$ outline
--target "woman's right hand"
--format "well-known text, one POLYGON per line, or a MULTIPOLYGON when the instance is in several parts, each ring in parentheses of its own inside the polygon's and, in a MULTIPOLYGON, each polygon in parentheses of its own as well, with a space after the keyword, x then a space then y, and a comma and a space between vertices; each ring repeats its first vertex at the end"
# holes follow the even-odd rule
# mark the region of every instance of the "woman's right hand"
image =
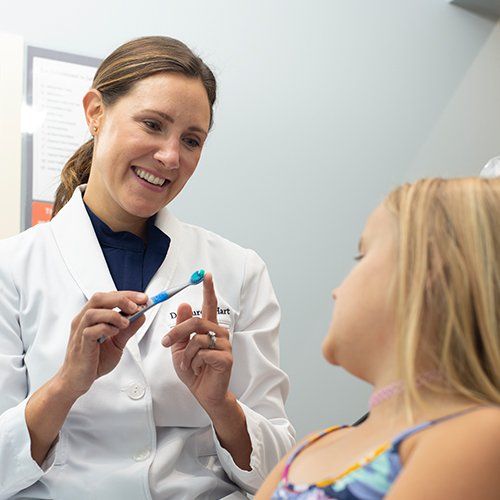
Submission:
POLYGON ((95 293, 81 311, 73 320, 71 324, 71 331, 64 362, 56 376, 67 394, 77 398, 87 392, 96 379, 108 373, 115 368, 121 358, 123 350, 127 342, 144 323, 145 319, 143 315, 132 323, 113 308, 118 308, 127 315, 135 313, 140 305, 147 303, 147 295, 143 293, 130 291, 95 293), (99 343, 98 339, 103 336, 107 338, 103 343, 99 343))

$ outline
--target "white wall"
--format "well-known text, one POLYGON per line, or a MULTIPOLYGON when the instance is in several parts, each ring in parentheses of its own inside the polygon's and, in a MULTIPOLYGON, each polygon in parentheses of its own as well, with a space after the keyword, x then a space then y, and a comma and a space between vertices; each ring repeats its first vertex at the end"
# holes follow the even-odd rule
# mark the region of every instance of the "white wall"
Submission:
POLYGON ((20 231, 21 209, 21 116, 23 72, 23 59, 24 49, 22 37, 16 35, 0 33, 0 163, 1 167, 0 198, 0 239, 15 234, 20 231))
POLYGON ((452 93, 443 111, 434 122, 410 166, 409 173, 412 177, 424 175, 429 176, 438 171, 445 175, 467 175, 486 163, 491 158, 500 154, 499 116, 500 102, 500 23, 497 23, 489 37, 452 93))
POLYGON ((312 429, 353 419, 365 411, 369 387, 321 361, 320 344, 331 315, 330 291, 349 270, 366 216, 391 188, 400 182, 423 175, 476 174, 490 155, 498 154, 500 78, 498 67, 498 39, 493 21, 470 13, 445 1, 425 0, 346 1, 334 0, 239 0, 185 1, 145 0, 129 5, 117 0, 77 2, 50 1, 11 3, 0 18, 0 30, 22 35, 30 45, 101 57, 126 39, 147 34, 167 34, 182 39, 196 49, 215 70, 221 83, 214 128, 197 174, 174 206, 177 215, 257 250, 267 262, 283 309, 282 364, 291 376, 292 390, 287 409, 301 436, 312 429), (469 140, 457 140, 458 131, 469 140))

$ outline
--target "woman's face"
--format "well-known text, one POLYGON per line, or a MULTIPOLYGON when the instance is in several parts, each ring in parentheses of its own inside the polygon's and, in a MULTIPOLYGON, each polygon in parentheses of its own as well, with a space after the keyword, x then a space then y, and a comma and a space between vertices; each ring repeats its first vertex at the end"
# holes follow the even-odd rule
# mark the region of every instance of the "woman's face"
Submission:
POLYGON ((91 130, 96 127, 93 162, 84 201, 101 217, 110 221, 125 223, 129 220, 145 219, 156 213, 173 199, 182 189, 195 170, 208 132, 210 119, 210 107, 206 91, 201 80, 174 73, 161 73, 137 82, 128 93, 110 106, 104 106, 98 92, 90 91, 84 99, 88 124, 91 130))
POLYGON ((396 344, 394 335, 395 297, 392 286, 396 272, 397 258, 397 233, 396 218, 381 204, 369 217, 360 242, 358 262, 339 287, 333 291, 335 306, 329 330, 323 342, 323 355, 330 363, 340 365, 358 377, 372 382, 380 365, 394 360, 396 344))

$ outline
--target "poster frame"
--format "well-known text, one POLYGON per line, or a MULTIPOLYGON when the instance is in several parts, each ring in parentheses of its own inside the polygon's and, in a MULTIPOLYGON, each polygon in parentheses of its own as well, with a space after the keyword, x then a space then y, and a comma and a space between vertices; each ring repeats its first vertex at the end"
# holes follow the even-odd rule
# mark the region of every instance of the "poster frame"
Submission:
MULTIPOLYGON (((33 62, 36 57, 62 62, 66 62, 80 65, 93 67, 97 69, 101 62, 101 59, 76 54, 31 46, 26 46, 26 65, 25 96, 24 102, 29 110, 33 105, 33 62)), ((33 133, 23 129, 22 136, 22 173, 21 178, 22 182, 21 197, 21 230, 25 230, 32 226, 32 208, 34 202, 47 202, 47 200, 33 200, 33 133)))

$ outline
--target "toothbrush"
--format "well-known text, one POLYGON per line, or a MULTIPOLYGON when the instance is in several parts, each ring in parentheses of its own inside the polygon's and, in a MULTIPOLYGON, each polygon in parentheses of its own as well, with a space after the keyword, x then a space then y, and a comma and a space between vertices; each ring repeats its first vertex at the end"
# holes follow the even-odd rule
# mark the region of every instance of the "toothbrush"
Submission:
MULTIPOLYGON (((154 306, 166 301, 189 286, 198 284, 202 282, 206 272, 202 269, 192 273, 189 281, 183 284, 161 292, 150 298, 148 300, 143 306, 138 306, 141 308, 135 313, 126 317, 132 322, 133 322, 154 306)), ((103 336, 98 339, 98 343, 103 343, 107 338, 103 336)))

